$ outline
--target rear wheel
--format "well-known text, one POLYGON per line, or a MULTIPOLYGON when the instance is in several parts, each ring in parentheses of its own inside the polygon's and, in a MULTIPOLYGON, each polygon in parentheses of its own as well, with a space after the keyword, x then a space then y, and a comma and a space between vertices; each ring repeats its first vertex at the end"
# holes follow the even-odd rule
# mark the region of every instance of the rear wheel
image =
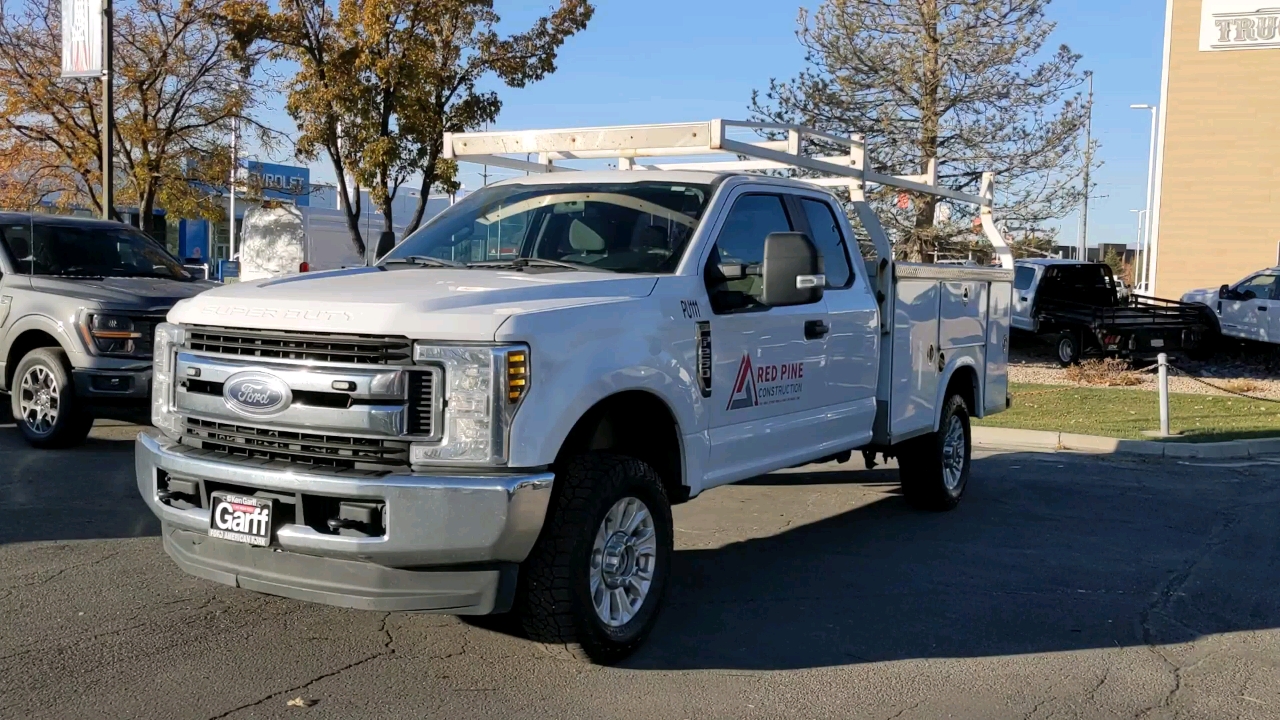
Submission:
POLYGON ((656 621, 665 590, 673 544, 673 527, 669 504, 660 478, 650 466, 633 458, 602 454, 590 454, 573 458, 559 476, 542 534, 521 569, 515 609, 528 636, 558 654, 608 665, 623 659, 640 646, 656 621))
POLYGON ((22 358, 14 375, 14 386, 11 390, 11 410, 18 428, 31 446, 46 449, 71 447, 84 441, 92 426, 93 418, 81 406, 74 387, 66 354, 59 348, 36 348, 22 358))
POLYGON ((1081 356, 1081 345, 1080 336, 1076 333, 1069 331, 1065 331, 1058 336, 1056 343, 1056 353, 1059 363, 1064 367, 1068 367, 1079 363, 1081 356))
POLYGON ((903 493, 910 504, 923 509, 941 511, 953 509, 959 502, 966 488, 970 473, 972 445, 970 418, 966 402, 958 395, 951 395, 945 403, 938 431, 908 442, 897 454, 903 493))

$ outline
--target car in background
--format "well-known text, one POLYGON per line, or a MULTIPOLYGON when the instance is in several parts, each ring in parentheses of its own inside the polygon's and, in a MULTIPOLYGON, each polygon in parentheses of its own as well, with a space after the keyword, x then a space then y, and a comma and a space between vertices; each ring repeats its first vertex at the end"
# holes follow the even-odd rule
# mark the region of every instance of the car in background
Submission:
POLYGON ((83 441, 96 417, 145 422, 149 414, 154 328, 178 300, 194 296, 215 285, 195 278, 159 243, 130 225, 82 218, 20 213, 0 213, 0 389, 10 393, 13 418, 28 443, 39 448, 67 447, 83 441))
POLYGON ((1223 285, 1217 290, 1202 289, 1190 291, 1183 296, 1184 302, 1201 304, 1208 307, 1217 321, 1222 335, 1239 339, 1280 345, 1280 266, 1272 268, 1259 271, 1232 285, 1223 285))

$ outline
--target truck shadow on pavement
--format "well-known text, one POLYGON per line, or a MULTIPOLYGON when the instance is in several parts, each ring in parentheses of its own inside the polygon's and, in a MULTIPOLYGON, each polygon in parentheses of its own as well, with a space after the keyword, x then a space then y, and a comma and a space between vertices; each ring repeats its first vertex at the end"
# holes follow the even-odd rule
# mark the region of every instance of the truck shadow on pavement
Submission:
MULTIPOLYGON (((920 658, 996 656, 1190 641, 1204 634, 1280 627, 1279 527, 1272 519, 1280 488, 1273 473, 1235 469, 1212 470, 1168 464, 1128 467, 1094 459, 1011 453, 977 461, 964 504, 950 514, 915 511, 897 493, 883 493, 864 505, 770 535, 713 548, 677 550, 665 609, 647 645, 625 664, 634 669, 705 669, 782 670, 920 658)), ((787 493, 815 492, 818 508, 849 497, 830 485, 895 483, 895 471, 771 474, 752 483, 788 485, 787 493)))
POLYGON ((138 495, 133 463, 134 439, 140 427, 121 423, 99 422, 84 444, 74 448, 58 450, 38 450, 28 447, 6 411, 0 423, 0 508, 6 519, 0 526, 0 544, 23 542, 126 538, 159 535, 159 522, 138 495))

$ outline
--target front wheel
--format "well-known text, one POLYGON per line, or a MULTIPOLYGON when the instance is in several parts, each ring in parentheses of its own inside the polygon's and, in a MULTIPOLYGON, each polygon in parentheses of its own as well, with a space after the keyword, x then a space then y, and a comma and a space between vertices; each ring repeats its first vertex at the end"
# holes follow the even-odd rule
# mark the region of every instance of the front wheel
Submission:
POLYGON ((951 395, 944 405, 939 430, 911 441, 898 453, 899 473, 904 494, 909 503, 923 509, 938 511, 950 510, 957 506, 966 488, 970 473, 972 446, 970 417, 967 403, 958 395, 951 395))
POLYGON ((18 428, 31 446, 42 449, 63 448, 79 444, 86 438, 92 426, 93 419, 81 406, 76 395, 66 354, 59 348, 36 348, 23 357, 13 377, 14 386, 11 390, 11 410, 18 428))
POLYGON ((591 453, 571 459, 557 479, 543 532, 521 568, 515 608, 526 634, 555 653, 608 665, 620 661, 638 648, 655 624, 665 591, 673 545, 673 526, 669 502, 659 475, 647 464, 629 457, 591 453))

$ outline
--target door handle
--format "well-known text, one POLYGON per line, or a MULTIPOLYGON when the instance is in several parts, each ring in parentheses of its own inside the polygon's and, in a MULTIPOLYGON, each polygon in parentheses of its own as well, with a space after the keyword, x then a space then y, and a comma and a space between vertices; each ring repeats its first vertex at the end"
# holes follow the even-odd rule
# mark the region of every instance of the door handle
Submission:
POLYGON ((1265 312, 1269 309, 1267 305, 1259 305, 1257 309, 1261 312, 1265 312))
POLYGON ((814 340, 823 338, 829 333, 830 327, 822 320, 810 320, 805 322, 804 327, 804 331, 806 340, 814 340))

